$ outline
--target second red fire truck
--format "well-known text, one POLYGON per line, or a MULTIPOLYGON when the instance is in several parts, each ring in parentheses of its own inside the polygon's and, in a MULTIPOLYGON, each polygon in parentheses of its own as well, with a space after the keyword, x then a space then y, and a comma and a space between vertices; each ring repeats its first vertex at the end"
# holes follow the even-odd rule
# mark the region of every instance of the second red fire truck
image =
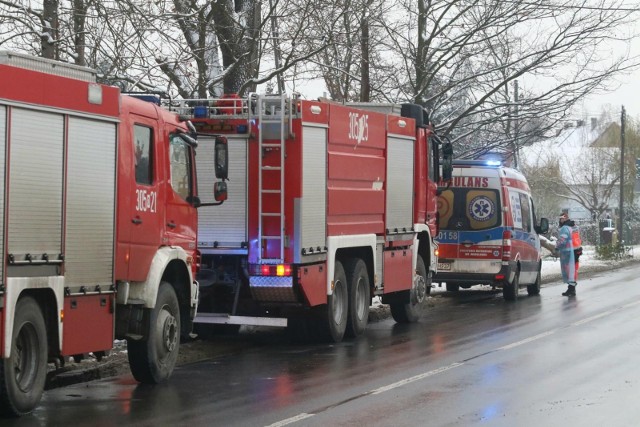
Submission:
MULTIPOLYGON (((346 336, 360 336, 367 324, 369 307, 375 295, 389 304, 394 319, 399 322, 415 322, 424 306, 437 263, 437 183, 440 178, 440 157, 445 158, 444 179, 450 176, 451 145, 442 144, 432 132, 422 108, 411 103, 400 106, 373 104, 344 105, 279 96, 252 95, 244 99, 232 96, 221 99, 184 101, 178 108, 182 114, 189 114, 199 133, 222 134, 228 139, 230 163, 229 200, 214 211, 200 210, 198 247, 202 264, 198 278, 201 288, 199 313, 194 322, 237 328, 241 324, 286 326, 292 330, 338 342, 346 336)), ((213 184, 214 176, 203 166, 198 176, 201 192, 213 184)), ((200 137, 199 153, 206 160, 211 158, 212 140, 200 137)))

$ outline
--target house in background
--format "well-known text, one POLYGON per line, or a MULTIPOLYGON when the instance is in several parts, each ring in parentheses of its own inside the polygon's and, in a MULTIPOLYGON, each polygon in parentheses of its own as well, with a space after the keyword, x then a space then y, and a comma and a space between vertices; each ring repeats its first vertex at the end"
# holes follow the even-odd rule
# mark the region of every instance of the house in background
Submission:
POLYGON ((620 150, 613 142, 620 139, 620 125, 614 122, 606 123, 598 123, 598 119, 592 118, 588 125, 582 119, 568 122, 551 137, 520 149, 519 156, 520 168, 528 178, 535 200, 545 207, 547 215, 568 212, 571 218, 578 220, 587 220, 605 217, 608 213, 612 217, 617 209, 619 197, 620 150))

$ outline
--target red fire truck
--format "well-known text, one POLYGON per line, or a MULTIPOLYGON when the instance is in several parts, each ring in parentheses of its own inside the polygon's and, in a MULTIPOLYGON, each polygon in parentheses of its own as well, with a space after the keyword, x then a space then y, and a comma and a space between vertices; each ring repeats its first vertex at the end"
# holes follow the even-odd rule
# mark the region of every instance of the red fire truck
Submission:
MULTIPOLYGON (((228 139, 230 165, 228 186, 229 201, 214 212, 200 210, 198 247, 202 265, 198 276, 201 292, 197 330, 216 328, 238 329, 241 324, 283 326, 312 336, 338 342, 346 335, 352 337, 361 334, 366 326, 372 297, 377 296, 390 305, 393 318, 400 323, 417 321, 431 287, 431 279, 437 264, 437 187, 441 157, 447 160, 443 175, 450 177, 451 146, 440 142, 430 129, 423 108, 412 104, 396 105, 366 104, 346 105, 281 96, 252 95, 242 99, 234 95, 214 100, 185 100, 173 107, 189 116, 199 133, 222 134, 228 139)), ((199 155, 212 160, 213 139, 200 138, 199 155)), ((198 181, 201 189, 212 186, 214 177, 206 167, 199 170, 198 181)))
MULTIPOLYGON (((127 338, 130 367, 136 380, 152 384, 168 378, 175 364, 181 335, 190 333, 198 299, 198 286, 194 278, 197 262, 197 205, 195 158, 195 142, 186 123, 175 114, 147 102, 121 95, 117 88, 96 84, 96 73, 89 69, 0 51, 0 167, 5 181, 0 186, 0 351, 0 410, 5 414, 19 415, 31 411, 38 403, 44 388, 48 360, 62 362, 69 356, 79 357, 92 351, 98 358, 113 347, 114 338, 127 338)), ((220 137, 217 143, 218 175, 224 179, 225 143, 220 137)))

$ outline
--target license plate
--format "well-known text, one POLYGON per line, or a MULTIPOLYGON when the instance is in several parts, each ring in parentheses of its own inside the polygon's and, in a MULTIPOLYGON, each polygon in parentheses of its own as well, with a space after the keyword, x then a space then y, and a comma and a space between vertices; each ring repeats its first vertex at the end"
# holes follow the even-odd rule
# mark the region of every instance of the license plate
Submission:
POLYGON ((437 267, 439 271, 440 270, 451 270, 451 263, 438 263, 437 267))

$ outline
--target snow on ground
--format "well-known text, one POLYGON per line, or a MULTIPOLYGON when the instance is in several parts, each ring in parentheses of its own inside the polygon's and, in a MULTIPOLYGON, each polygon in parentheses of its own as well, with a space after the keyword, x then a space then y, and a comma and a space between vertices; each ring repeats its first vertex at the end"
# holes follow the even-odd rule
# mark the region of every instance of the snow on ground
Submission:
MULTIPOLYGON (((609 266, 614 267, 624 261, 606 260, 600 260, 596 258, 595 246, 583 246, 583 254, 580 258, 579 263, 580 264, 579 271, 587 271, 609 266)), ((543 258, 542 269, 542 277, 543 281, 553 276, 558 276, 560 273, 560 262, 558 258, 548 255, 543 258)), ((637 259, 640 255, 640 246, 632 246, 629 254, 633 259, 637 259)))

